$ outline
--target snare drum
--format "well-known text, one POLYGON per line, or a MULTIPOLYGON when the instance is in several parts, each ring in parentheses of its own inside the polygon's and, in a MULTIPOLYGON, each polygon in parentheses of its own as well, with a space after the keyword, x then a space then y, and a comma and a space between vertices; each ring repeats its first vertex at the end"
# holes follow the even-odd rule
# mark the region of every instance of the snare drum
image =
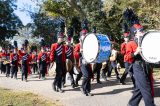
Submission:
POLYGON ((155 64, 160 62, 160 48, 159 50, 160 42, 160 31, 150 31, 144 34, 142 39, 140 43, 140 47, 142 48, 141 55, 143 59, 147 62, 151 63, 155 63, 155 64))
POLYGON ((87 62, 90 63, 100 63, 104 62, 109 59, 111 48, 111 43, 108 37, 108 36, 102 34, 98 34, 90 33, 92 34, 87 34, 83 41, 82 47, 83 51, 82 55, 87 62))

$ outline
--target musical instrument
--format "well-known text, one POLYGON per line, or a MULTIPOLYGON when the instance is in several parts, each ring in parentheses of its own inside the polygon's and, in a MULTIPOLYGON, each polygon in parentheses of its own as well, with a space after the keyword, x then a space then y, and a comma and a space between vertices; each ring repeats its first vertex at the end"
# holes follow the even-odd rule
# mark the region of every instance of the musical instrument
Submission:
POLYGON ((111 52, 110 61, 115 61, 117 57, 117 51, 113 49, 111 52))
POLYGON ((6 61, 6 57, 4 55, 1 59, 1 61, 6 61))
POLYGON ((72 61, 70 59, 66 59, 66 71, 69 72, 70 72, 73 66, 72 61))
POLYGON ((98 34, 90 33, 92 34, 87 34, 83 41, 82 48, 83 50, 82 55, 87 62, 90 63, 100 63, 104 62, 109 59, 111 48, 111 43, 108 37, 108 36, 102 34, 98 34))
POLYGON ((9 60, 5 60, 3 63, 4 65, 9 64, 10 64, 10 61, 9 60))
POLYGON ((160 62, 160 51, 159 47, 160 43, 160 31, 150 31, 146 33, 142 36, 141 40, 139 40, 140 45, 139 45, 142 49, 140 54, 141 54, 142 57, 146 62, 158 64, 157 63, 159 64, 160 62))

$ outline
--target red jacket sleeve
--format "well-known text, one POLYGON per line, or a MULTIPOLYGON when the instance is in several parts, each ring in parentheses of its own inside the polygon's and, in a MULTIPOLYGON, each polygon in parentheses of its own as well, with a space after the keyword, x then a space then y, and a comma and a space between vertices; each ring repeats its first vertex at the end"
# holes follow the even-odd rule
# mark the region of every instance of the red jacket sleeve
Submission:
POLYGON ((21 50, 18 50, 19 57, 21 60, 22 56, 24 56, 24 53, 21 52, 21 50))
POLYGON ((121 46, 121 54, 124 55, 125 55, 126 51, 126 43, 122 43, 121 46))
POLYGON ((127 43, 126 48, 126 60, 130 63, 132 63, 134 60, 134 52, 135 52, 137 48, 137 44, 133 41, 131 41, 127 43))
POLYGON ((75 45, 74 52, 74 56, 77 60, 78 59, 81 57, 79 56, 80 50, 80 44, 76 44, 78 45, 75 45))
POLYGON ((65 47, 65 54, 66 52, 68 47, 66 46, 68 45, 64 45, 65 47))
POLYGON ((37 59, 38 63, 40 61, 41 57, 41 53, 39 53, 37 59))
POLYGON ((10 61, 14 60, 13 59, 13 53, 11 53, 10 56, 10 61))
POLYGON ((34 53, 33 55, 32 53, 32 62, 35 57, 34 53))
POLYGON ((49 63, 50 61, 50 59, 48 53, 46 53, 47 59, 46 57, 46 62, 49 63))
POLYGON ((32 60, 32 56, 30 54, 29 57, 28 62, 31 62, 32 60))
POLYGON ((56 44, 52 44, 50 54, 50 61, 53 62, 55 58, 54 56, 55 54, 55 48, 56 50, 55 46, 56 48, 56 44))

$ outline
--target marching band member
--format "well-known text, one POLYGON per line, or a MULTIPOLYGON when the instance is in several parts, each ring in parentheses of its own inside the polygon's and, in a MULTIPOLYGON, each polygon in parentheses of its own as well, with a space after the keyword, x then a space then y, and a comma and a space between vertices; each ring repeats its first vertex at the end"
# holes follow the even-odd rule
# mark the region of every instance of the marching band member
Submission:
POLYGON ((17 52, 18 48, 17 47, 17 43, 18 42, 14 41, 14 46, 13 53, 11 53, 10 58, 11 72, 11 78, 13 78, 13 75, 15 79, 17 79, 18 67, 19 59, 18 50, 17 52))
MULTIPOLYGON (((47 69, 48 71, 50 67, 50 48, 48 47, 46 47, 47 54, 49 58, 48 57, 47 69)), ((47 72, 47 74, 48 74, 48 73, 47 72)))
MULTIPOLYGON (((72 62, 72 66, 71 70, 68 70, 71 77, 70 81, 71 80, 72 89, 73 88, 75 87, 74 77, 73 76, 74 72, 73 69, 74 59, 73 50, 74 50, 71 44, 71 37, 68 37, 66 43, 65 47, 66 59, 68 59, 72 62)), ((67 65, 67 60, 66 63, 67 65)), ((68 65, 68 67, 69 67, 69 66, 68 65)))
MULTIPOLYGON (((102 84, 102 82, 100 80, 100 72, 102 67, 102 63, 94 63, 93 66, 94 67, 93 70, 94 75, 96 72, 97 76, 97 83, 102 84)), ((96 34, 96 26, 94 26, 92 32, 96 34)))
POLYGON ((90 93, 91 91, 91 78, 93 78, 94 79, 92 71, 91 64, 87 63, 83 57, 81 57, 80 60, 80 68, 83 76, 82 83, 82 87, 80 89, 84 95, 85 94, 87 96, 92 96, 94 95, 90 93))
POLYGON ((150 64, 146 62, 145 61, 140 54, 141 50, 140 45, 141 39, 143 35, 143 28, 139 22, 139 20, 137 16, 135 14, 132 9, 128 9, 128 7, 125 12, 124 10, 124 17, 129 24, 130 25, 131 25, 130 31, 131 35, 130 35, 132 40, 129 41, 126 46, 126 58, 128 63, 132 64, 132 67, 135 80, 136 88, 135 88, 131 99, 130 100, 128 105, 131 106, 138 106, 142 98, 142 96, 145 104, 145 106, 155 106, 154 101, 153 95, 154 93, 153 88, 152 81, 150 81, 150 78, 152 75, 153 70, 150 64))
POLYGON ((120 79, 119 74, 117 70, 117 60, 116 62, 117 56, 117 50, 115 50, 114 45, 113 43, 112 45, 111 53, 110 60, 110 66, 108 74, 108 77, 111 77, 112 69, 114 69, 116 74, 116 78, 119 80, 120 79))
MULTIPOLYGON (((80 52, 80 42, 74 46, 74 52, 75 64, 77 68, 81 68, 79 67, 79 63, 80 55, 81 55, 80 52)), ((76 85, 74 86, 78 86, 79 85, 78 82, 81 78, 82 77, 82 73, 80 71, 79 74, 77 76, 75 81, 76 85)))
POLYGON ((6 61, 5 59, 4 63, 6 67, 6 77, 9 77, 10 75, 10 53, 12 52, 11 49, 11 45, 10 43, 9 48, 6 53, 6 61))
MULTIPOLYGON (((80 62, 80 58, 82 55, 81 54, 83 51, 81 46, 83 42, 83 40, 87 33, 87 30, 85 29, 84 28, 81 32, 81 37, 79 39, 79 43, 75 45, 74 49, 74 53, 75 63, 78 68, 80 68, 79 64, 80 62)), ((82 72, 80 71, 76 78, 76 82, 75 80, 76 86, 79 86, 78 82, 81 78, 82 76, 82 72)))
POLYGON ((105 82, 106 80, 107 82, 107 75, 106 74, 109 70, 109 64, 110 66, 109 62, 110 64, 109 60, 110 59, 106 60, 106 61, 102 63, 102 74, 101 75, 105 82))
POLYGON ((34 73, 38 71, 37 60, 37 56, 38 58, 37 53, 37 51, 35 49, 32 53, 32 63, 33 73, 36 74, 34 73))
POLYGON ((45 79, 45 75, 47 72, 47 64, 49 60, 48 58, 49 58, 47 54, 45 48, 44 41, 42 38, 41 43, 41 51, 38 55, 38 57, 37 61, 39 64, 39 69, 40 73, 39 74, 39 78, 43 77, 41 78, 44 80, 45 79))
POLYGON ((63 43, 64 34, 63 33, 59 33, 61 34, 58 34, 58 39, 57 43, 52 44, 51 49, 50 56, 50 60, 52 64, 51 66, 53 66, 54 62, 56 63, 56 74, 55 79, 53 83, 53 87, 54 91, 58 91, 62 93, 63 93, 63 90, 61 89, 62 87, 63 74, 66 73, 65 66, 66 65, 65 62, 66 59, 65 54, 65 47, 63 43))
POLYGON ((28 74, 31 74, 30 64, 31 60, 31 56, 29 55, 27 45, 28 47, 28 40, 25 40, 24 42, 24 46, 21 53, 21 51, 19 51, 20 58, 21 56, 21 61, 22 75, 22 82, 25 78, 26 83, 27 81, 28 74))
POLYGON ((138 31, 137 34, 135 36, 135 40, 133 41, 128 42, 126 48, 126 53, 128 62, 129 60, 133 65, 133 70, 135 81, 136 87, 133 93, 133 95, 129 102, 129 105, 132 106, 138 106, 139 103, 142 98, 143 97, 145 104, 145 106, 155 106, 154 101, 152 94, 152 90, 149 78, 150 75, 147 75, 150 73, 148 72, 152 70, 152 68, 148 69, 150 67, 149 64, 146 63, 142 58, 140 54, 141 50, 141 49, 138 45, 137 39, 141 36, 142 36, 142 34, 138 34, 138 31))
POLYGON ((130 65, 131 65, 128 61, 127 63, 126 54, 126 46, 129 41, 129 33, 127 32, 125 33, 124 34, 124 41, 121 45, 121 53, 124 57, 124 60, 125 70, 120 80, 120 84, 121 82, 124 86, 125 82, 125 80, 129 72, 131 78, 135 88, 135 82, 133 74, 132 70, 133 71, 131 67, 130 69, 130 65))
POLYGON ((6 59, 6 53, 5 49, 2 49, 2 53, 0 54, 1 64, 1 75, 2 73, 5 74, 6 72, 6 64, 5 66, 4 62, 6 59))

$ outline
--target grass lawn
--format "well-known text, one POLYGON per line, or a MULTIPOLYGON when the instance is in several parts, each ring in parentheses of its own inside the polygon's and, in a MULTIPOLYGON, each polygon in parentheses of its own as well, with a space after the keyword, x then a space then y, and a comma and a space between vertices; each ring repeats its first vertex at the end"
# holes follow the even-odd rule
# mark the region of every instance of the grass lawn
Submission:
MULTIPOLYGON (((160 68, 154 68, 153 72, 154 70, 153 75, 153 76, 155 80, 158 79, 160 79, 160 68)), ((124 71, 124 68, 120 69, 120 74, 122 75, 124 71)), ((113 72, 115 71, 111 71, 113 72)), ((116 73, 112 73, 114 74, 116 73)))
POLYGON ((0 106, 59 106, 61 105, 55 102, 56 103, 54 103, 41 97, 40 96, 29 92, 19 91, 15 91, 7 89, 1 88, 0 89, 0 106))
POLYGON ((154 74, 153 72, 154 79, 160 79, 160 68, 154 68, 154 74))

